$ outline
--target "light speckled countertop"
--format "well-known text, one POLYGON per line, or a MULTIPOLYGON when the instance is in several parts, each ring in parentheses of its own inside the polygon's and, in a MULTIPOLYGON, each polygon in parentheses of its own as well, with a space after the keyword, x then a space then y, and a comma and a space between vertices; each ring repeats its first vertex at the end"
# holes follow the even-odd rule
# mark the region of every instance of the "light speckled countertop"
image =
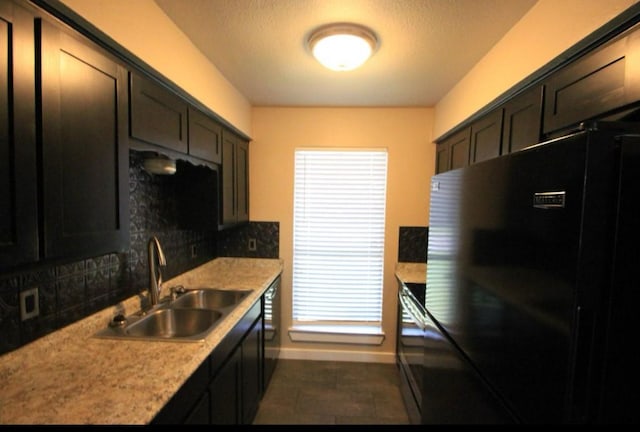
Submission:
POLYGON ((414 283, 426 283, 427 263, 412 263, 400 262, 396 264, 396 269, 395 274, 398 279, 403 282, 414 283))
POLYGON ((141 297, 135 296, 57 331, 16 350, 0 356, 0 424, 148 424, 173 395, 235 325, 282 271, 283 265, 280 259, 218 258, 165 282, 165 288, 181 284, 187 287, 213 287, 225 289, 249 289, 253 290, 207 337, 204 342, 163 342, 100 339, 92 336, 99 330, 103 329, 116 313, 130 314, 139 310, 141 297))

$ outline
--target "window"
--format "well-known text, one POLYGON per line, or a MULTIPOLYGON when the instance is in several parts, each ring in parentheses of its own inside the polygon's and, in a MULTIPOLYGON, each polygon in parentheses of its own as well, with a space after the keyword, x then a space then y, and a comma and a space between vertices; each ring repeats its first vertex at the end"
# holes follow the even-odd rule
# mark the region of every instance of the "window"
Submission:
POLYGON ((382 305, 387 154, 386 150, 295 150, 293 278, 293 325, 299 329, 306 328, 317 332, 321 329, 332 329, 327 333, 370 333, 373 326, 380 332, 382 305))

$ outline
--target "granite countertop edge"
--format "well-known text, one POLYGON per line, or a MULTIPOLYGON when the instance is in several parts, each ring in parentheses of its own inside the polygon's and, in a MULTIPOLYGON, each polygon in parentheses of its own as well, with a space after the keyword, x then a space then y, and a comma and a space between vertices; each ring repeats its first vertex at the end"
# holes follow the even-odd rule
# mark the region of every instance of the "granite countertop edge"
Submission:
POLYGON ((407 283, 426 283, 427 264, 425 263, 398 262, 396 265, 395 276, 399 281, 407 283))
POLYGON ((96 332, 104 328, 114 315, 122 312, 126 315, 139 311, 146 293, 134 296, 6 354, 0 356, 0 424, 148 424, 259 298, 283 270, 283 262, 279 259, 241 258, 217 258, 165 282, 163 295, 168 293, 168 287, 179 285, 187 287, 213 287, 223 289, 248 289, 252 292, 230 313, 225 317, 203 342, 139 341, 104 339, 93 337, 96 332))

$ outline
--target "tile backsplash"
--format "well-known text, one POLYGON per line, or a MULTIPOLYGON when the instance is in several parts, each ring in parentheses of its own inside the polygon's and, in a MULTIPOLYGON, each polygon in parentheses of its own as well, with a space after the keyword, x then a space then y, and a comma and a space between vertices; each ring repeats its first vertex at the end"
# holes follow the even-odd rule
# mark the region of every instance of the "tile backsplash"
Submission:
POLYGON ((404 227, 400 226, 399 232, 398 262, 406 262, 423 263, 427 262, 428 227, 404 227))
POLYGON ((279 222, 250 222, 248 225, 244 225, 218 233, 217 244, 217 255, 231 257, 270 258, 279 258, 279 222), (250 250, 249 245, 250 241, 255 240, 255 250, 250 250))
POLYGON ((147 244, 151 236, 158 236, 168 263, 163 269, 163 278, 167 280, 219 256, 273 258, 279 257, 279 222, 253 222, 217 233, 217 175, 212 169, 177 160, 177 174, 170 176, 151 175, 143 169, 143 154, 131 150, 129 171, 130 227, 130 244, 128 250, 70 262, 38 263, 16 271, 0 274, 0 354, 10 351, 127 298, 145 291, 148 284, 148 259, 147 244), (39 315, 21 322, 19 294, 34 287, 38 288, 39 315), (256 251, 251 251, 248 247, 249 239, 256 239, 256 251))

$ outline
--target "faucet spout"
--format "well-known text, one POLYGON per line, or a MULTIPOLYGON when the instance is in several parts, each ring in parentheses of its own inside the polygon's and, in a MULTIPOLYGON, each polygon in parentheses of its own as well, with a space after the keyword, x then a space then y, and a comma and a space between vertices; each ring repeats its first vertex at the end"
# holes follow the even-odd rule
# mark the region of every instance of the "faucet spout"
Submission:
POLYGON ((148 246, 149 272, 150 276, 149 281, 149 285, 150 301, 152 306, 157 305, 159 301, 160 295, 162 288, 162 276, 161 267, 166 266, 166 259, 158 238, 154 236, 149 239, 148 246))

